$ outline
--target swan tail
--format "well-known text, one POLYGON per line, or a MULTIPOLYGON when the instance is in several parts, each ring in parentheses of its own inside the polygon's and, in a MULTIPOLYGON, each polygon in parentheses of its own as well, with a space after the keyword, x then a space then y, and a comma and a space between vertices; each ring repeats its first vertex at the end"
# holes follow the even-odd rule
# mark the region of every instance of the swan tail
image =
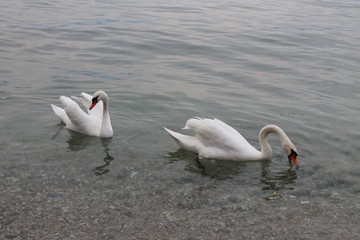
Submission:
POLYGON ((202 146, 202 143, 195 137, 181 134, 173 131, 164 127, 164 129, 175 141, 179 146, 187 150, 195 152, 199 152, 202 146))
POLYGON ((56 116, 57 115, 59 117, 61 121, 67 125, 70 123, 70 120, 65 111, 65 110, 52 104, 51 105, 51 106, 56 116))

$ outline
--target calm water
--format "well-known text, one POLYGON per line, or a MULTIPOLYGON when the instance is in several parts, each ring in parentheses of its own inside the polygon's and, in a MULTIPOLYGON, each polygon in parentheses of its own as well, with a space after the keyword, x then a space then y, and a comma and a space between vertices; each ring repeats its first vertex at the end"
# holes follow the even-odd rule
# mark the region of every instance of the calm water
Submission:
POLYGON ((360 131, 360 54, 360 2, 355 0, 333 1, 181 1, 64 1, 1 1, 0 27, 0 110, 0 239, 318 239, 354 239, 360 235, 360 180, 359 147, 360 131), (234 162, 203 160, 206 170, 202 175, 193 161, 194 154, 179 149, 161 127, 181 130, 188 118, 193 116, 218 118, 238 129, 258 149, 257 134, 264 125, 271 123, 281 126, 297 146, 300 166, 298 170, 290 168, 276 138, 271 136, 274 153, 270 162, 234 162), (107 141, 67 131, 52 112, 50 104, 58 104, 59 95, 77 95, 83 91, 91 93, 101 88, 109 94, 114 137, 107 141))

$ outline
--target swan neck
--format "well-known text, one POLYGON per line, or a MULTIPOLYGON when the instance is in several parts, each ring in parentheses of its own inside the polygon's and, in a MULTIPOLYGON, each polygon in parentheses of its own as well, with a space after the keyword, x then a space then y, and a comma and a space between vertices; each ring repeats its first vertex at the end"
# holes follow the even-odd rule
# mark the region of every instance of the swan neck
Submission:
POLYGON ((104 113, 108 111, 108 96, 105 94, 103 94, 102 97, 102 99, 101 99, 103 103, 103 111, 104 113))
POLYGON ((103 127, 105 123, 106 124, 109 120, 110 122, 110 118, 108 108, 108 98, 104 98, 106 99, 103 99, 103 116, 102 123, 103 127))
POLYGON ((108 97, 106 97, 102 100, 103 102, 103 112, 102 117, 101 130, 101 134, 105 134, 106 136, 111 135, 111 137, 113 132, 109 113, 108 109, 109 107, 108 101, 108 97))
POLYGON ((272 150, 267 138, 267 136, 271 133, 275 133, 280 139, 281 143, 283 143, 286 141, 287 137, 283 130, 279 127, 275 125, 268 125, 264 127, 263 127, 260 132, 259 135, 259 140, 261 147, 261 154, 263 159, 270 159, 272 154, 272 150))

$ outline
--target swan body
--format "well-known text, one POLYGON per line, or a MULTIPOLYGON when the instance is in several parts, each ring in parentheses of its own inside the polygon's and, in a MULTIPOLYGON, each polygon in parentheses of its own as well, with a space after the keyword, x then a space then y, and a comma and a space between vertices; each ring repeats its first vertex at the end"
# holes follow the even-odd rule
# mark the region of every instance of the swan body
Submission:
POLYGON ((61 108, 51 104, 51 106, 54 112, 61 120, 65 124, 66 128, 83 134, 105 138, 113 137, 113 131, 108 110, 108 103, 109 99, 107 94, 103 91, 96 91, 93 96, 83 92, 81 94, 82 97, 78 97, 72 96, 71 98, 64 96, 60 96, 60 101, 64 108, 61 108), (75 101, 76 101, 83 105, 87 110, 85 113, 80 107, 75 101))
POLYGON ((295 164, 298 168, 298 164, 296 159, 297 153, 296 148, 282 129, 275 125, 268 125, 262 128, 259 134, 259 140, 261 147, 261 151, 259 151, 252 146, 248 142, 240 133, 230 126, 217 119, 196 118, 192 118, 187 121, 185 127, 182 129, 193 129, 197 135, 193 136, 184 135, 165 128, 166 132, 174 139, 179 146, 187 150, 198 153, 200 158, 210 158, 226 160, 240 161, 263 160, 270 160, 272 155, 272 150, 268 142, 267 137, 268 133, 274 133, 279 136, 283 150, 289 157, 289 162, 295 164))

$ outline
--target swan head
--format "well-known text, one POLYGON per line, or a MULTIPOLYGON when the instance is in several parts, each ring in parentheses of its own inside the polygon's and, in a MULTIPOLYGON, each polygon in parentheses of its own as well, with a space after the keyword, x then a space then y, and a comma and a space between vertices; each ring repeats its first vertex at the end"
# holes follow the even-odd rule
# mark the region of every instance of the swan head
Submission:
POLYGON ((89 110, 93 109, 98 102, 102 100, 104 101, 106 100, 107 102, 108 98, 108 95, 103 91, 100 90, 98 91, 93 94, 92 103, 90 107, 89 106, 89 110))
POLYGON ((299 168, 299 165, 297 161, 297 151, 295 145, 289 140, 282 144, 283 151, 288 155, 288 159, 291 166, 293 164, 297 167, 295 168, 299 168))

